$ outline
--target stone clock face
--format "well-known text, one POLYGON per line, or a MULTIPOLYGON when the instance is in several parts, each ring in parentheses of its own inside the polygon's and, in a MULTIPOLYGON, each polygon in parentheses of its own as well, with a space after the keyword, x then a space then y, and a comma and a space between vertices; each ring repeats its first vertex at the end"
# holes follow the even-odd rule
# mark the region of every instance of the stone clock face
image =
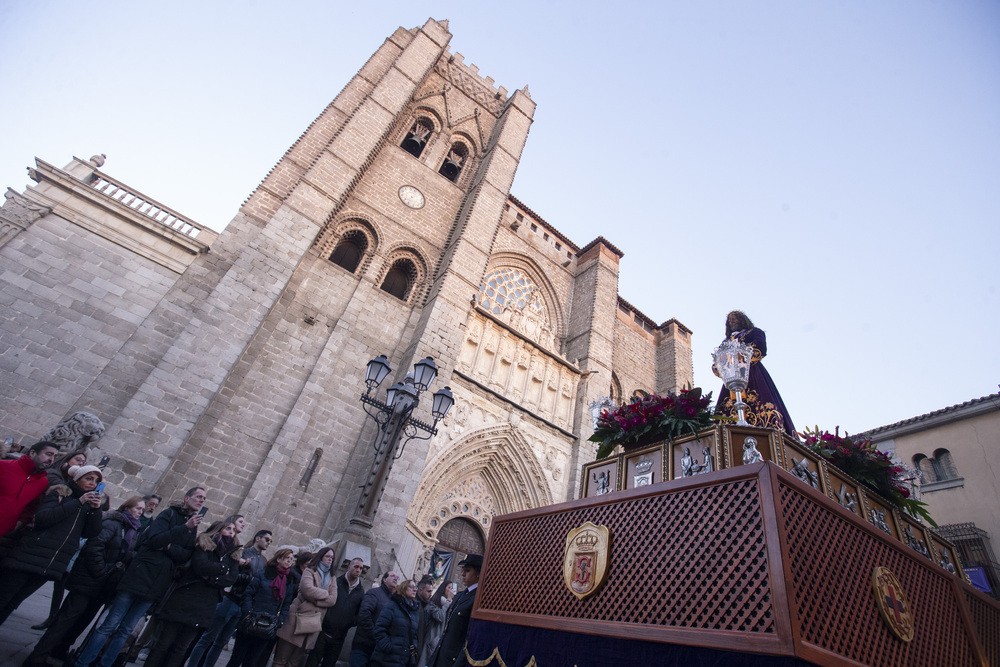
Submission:
POLYGON ((413 186, 405 185, 399 189, 398 195, 402 202, 407 206, 414 209, 419 209, 423 207, 425 203, 424 195, 417 189, 413 186))

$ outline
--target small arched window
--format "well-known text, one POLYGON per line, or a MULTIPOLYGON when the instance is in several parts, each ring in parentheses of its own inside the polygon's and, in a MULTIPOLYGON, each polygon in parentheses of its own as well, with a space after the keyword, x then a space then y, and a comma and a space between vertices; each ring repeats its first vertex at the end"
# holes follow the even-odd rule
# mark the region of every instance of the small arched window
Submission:
POLYGON ((368 241, 366 236, 361 232, 357 230, 352 230, 345 233, 334 250, 330 257, 330 261, 338 265, 352 273, 356 271, 361 261, 368 246, 368 241))
POLYGON ((428 141, 433 130, 433 124, 426 118, 421 117, 416 120, 404 138, 401 147, 415 157, 419 158, 428 141))
POLYGON ((468 159, 469 152, 467 147, 461 143, 456 143, 452 145, 438 172, 453 182, 457 182, 462 170, 468 159))
POLYGON ((919 470, 924 484, 950 480, 960 478, 950 452, 945 449, 939 449, 934 452, 934 457, 928 457, 923 454, 918 454, 913 457, 914 466, 919 470))
POLYGON ((416 282, 417 272, 415 265, 410 259, 403 258, 395 261, 386 275, 381 286, 382 290, 404 301, 408 298, 413 286, 416 282))

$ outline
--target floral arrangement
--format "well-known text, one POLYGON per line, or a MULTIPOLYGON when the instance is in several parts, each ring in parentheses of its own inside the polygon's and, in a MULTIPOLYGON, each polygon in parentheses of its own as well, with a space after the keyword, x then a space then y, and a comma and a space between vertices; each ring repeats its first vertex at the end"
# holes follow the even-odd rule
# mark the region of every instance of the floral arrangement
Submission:
POLYGON ((812 431, 808 431, 799 434, 805 439, 806 446, 832 464, 881 496, 896 508, 914 517, 923 518, 933 525, 937 525, 926 510, 926 504, 911 497, 909 484, 903 477, 905 470, 901 466, 894 464, 886 453, 878 449, 871 440, 865 439, 856 441, 847 435, 839 436, 839 426, 833 434, 816 428, 812 431))
POLYGON ((604 409, 598 418, 596 428, 589 440, 598 443, 597 459, 606 458, 620 444, 626 449, 637 447, 656 439, 671 439, 689 433, 695 433, 725 418, 716 415, 708 408, 711 404, 711 392, 703 396, 700 388, 682 390, 677 394, 657 395, 636 395, 615 410, 604 409))

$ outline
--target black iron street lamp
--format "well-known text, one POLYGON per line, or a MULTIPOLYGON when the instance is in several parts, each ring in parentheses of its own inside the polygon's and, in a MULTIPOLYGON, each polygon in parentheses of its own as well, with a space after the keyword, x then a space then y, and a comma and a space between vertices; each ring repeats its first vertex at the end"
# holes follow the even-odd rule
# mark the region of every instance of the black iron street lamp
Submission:
POLYGON ((392 371, 387 359, 383 354, 368 362, 366 376, 366 392, 360 397, 364 410, 379 426, 373 442, 375 459, 368 478, 363 488, 355 517, 351 522, 359 522, 370 527, 378 507, 393 462, 401 456, 407 443, 412 439, 425 440, 437 434, 436 424, 444 418, 454 403, 454 398, 450 388, 446 386, 433 394, 432 408, 433 424, 428 424, 412 417, 412 413, 419 401, 420 396, 437 377, 437 368, 432 358, 428 357, 415 364, 414 371, 406 376, 402 382, 393 385, 386 391, 386 401, 382 402, 370 395, 392 371), (425 434, 418 438, 418 431, 425 434))

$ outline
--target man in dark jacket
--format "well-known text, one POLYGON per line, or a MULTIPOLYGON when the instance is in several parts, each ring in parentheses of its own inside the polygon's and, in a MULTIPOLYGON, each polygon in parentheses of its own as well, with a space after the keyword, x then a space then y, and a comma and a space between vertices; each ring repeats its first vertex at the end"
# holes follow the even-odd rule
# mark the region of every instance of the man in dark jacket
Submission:
POLYGON ((337 578, 337 602, 325 612, 321 631, 306 663, 306 667, 335 667, 349 629, 356 625, 359 611, 365 592, 362 586, 360 577, 365 565, 361 558, 356 558, 351 561, 345 574, 337 578))
POLYGON ((80 539, 97 536, 101 529, 100 497, 94 490, 102 477, 99 469, 93 466, 75 466, 69 470, 73 478, 68 484, 49 488, 43 496, 36 512, 34 526, 22 536, 0 564, 0 625, 28 597, 45 583, 62 577, 80 546, 80 539))
POLYGON ((430 663, 430 667, 467 667, 468 663, 465 657, 465 647, 470 619, 483 560, 482 556, 473 554, 468 556, 458 564, 462 569, 462 581, 467 588, 456 596, 449 608, 445 626, 441 640, 430 663))
POLYGON ((367 667, 375 648, 375 624, 383 607, 389 600, 399 580, 398 575, 390 570, 383 575, 379 586, 371 589, 365 593, 358 614, 357 629, 352 644, 350 658, 350 667, 367 667))
POLYGON ((207 498, 203 487, 195 487, 189 490, 182 501, 176 501, 158 515, 148 529, 141 534, 135 557, 126 571, 104 619, 84 646, 76 663, 76 667, 89 667, 104 647, 101 667, 110 667, 135 626, 152 604, 166 593, 173 580, 175 568, 189 561, 193 553, 197 528, 203 517, 198 513, 207 498))
POLYGON ((59 451, 55 444, 45 441, 40 441, 32 446, 26 454, 15 460, 0 461, 0 538, 14 530, 20 520, 30 518, 25 514, 45 490, 48 484, 45 470, 51 465, 59 451))

